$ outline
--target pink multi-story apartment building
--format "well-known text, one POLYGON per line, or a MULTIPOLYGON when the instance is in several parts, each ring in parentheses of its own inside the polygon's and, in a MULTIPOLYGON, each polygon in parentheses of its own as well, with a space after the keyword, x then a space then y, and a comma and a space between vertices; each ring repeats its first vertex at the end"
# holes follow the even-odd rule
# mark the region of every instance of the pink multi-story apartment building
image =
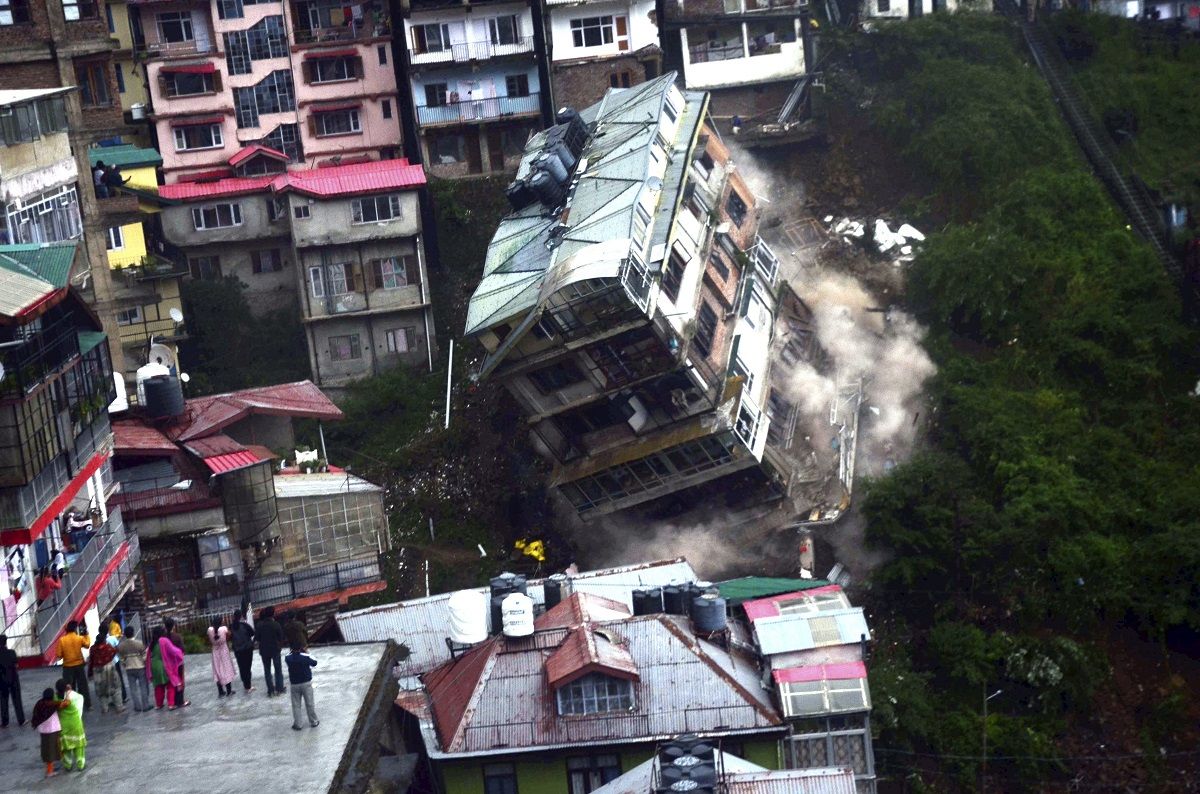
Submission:
POLYGON ((252 176, 284 171, 290 163, 305 167, 399 157, 401 152, 399 101, 393 64, 391 25, 386 1, 370 0, 334 5, 325 0, 171 0, 130 0, 139 49, 145 53, 155 125, 167 183, 225 176, 252 176))

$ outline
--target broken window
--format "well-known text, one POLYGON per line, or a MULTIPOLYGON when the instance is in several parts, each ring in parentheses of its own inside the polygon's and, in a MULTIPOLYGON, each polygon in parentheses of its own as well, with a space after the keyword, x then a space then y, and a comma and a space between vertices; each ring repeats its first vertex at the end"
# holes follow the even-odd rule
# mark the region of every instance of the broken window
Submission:
POLYGON ((738 227, 742 226, 746 219, 748 211, 748 206, 736 191, 731 191, 726 204, 726 211, 729 216, 738 227))
POLYGON ((678 251, 673 249, 662 278, 662 288, 664 293, 673 303, 677 302, 681 285, 682 278, 686 268, 686 263, 678 251))
POLYGON ((711 354, 718 320, 716 313, 707 302, 703 302, 697 315, 697 329, 693 341, 693 347, 703 357, 707 358, 711 354))

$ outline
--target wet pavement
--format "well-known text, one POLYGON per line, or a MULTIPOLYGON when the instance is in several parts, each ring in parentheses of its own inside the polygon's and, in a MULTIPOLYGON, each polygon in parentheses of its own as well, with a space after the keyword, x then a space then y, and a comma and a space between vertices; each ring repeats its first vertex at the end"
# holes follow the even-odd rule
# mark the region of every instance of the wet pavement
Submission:
MULTIPOLYGON (((289 695, 267 698, 260 659, 255 654, 253 692, 245 695, 237 678, 232 697, 218 698, 208 655, 188 655, 185 662, 186 694, 192 705, 172 712, 165 709, 135 714, 130 700, 124 713, 100 715, 95 703, 84 719, 88 741, 86 770, 45 779, 38 734, 27 725, 19 729, 13 716, 9 727, 0 731, 0 791, 90 791, 106 794, 171 794, 187 792, 322 792, 328 790, 348 745, 353 728, 386 649, 385 643, 314 647, 309 653, 319 662, 314 671, 314 701, 321 725, 293 732, 289 695)), ((59 667, 21 671, 21 684, 27 720, 38 697, 62 674, 59 667)))

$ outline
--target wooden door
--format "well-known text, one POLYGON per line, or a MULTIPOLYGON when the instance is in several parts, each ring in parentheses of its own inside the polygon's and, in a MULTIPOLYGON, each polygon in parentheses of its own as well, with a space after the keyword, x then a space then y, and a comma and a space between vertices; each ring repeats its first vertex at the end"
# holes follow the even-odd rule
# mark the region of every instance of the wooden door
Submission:
POLYGON ((470 173, 477 174, 482 172, 482 160, 480 148, 480 140, 479 131, 477 127, 472 127, 465 130, 466 154, 470 173))
POLYGON ((628 18, 625 16, 617 16, 615 19, 616 33, 616 37, 618 45, 620 51, 628 51, 630 47, 629 41, 628 24, 628 18))
POLYGON ((496 171, 500 171, 504 169, 504 161, 501 138, 501 132, 499 126, 489 126, 486 133, 487 145, 490 162, 490 170, 496 171))

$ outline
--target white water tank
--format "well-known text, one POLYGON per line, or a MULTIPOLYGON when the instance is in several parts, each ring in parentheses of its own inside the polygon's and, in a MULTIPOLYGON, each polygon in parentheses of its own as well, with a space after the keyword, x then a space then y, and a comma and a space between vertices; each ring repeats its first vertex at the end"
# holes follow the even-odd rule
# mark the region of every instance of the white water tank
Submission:
POLYGON ((463 590, 452 593, 447 602, 450 613, 450 638, 455 644, 471 645, 481 642, 488 637, 487 619, 488 615, 488 597, 476 590, 463 590))
POLYGON ((534 634, 534 625, 533 602, 529 596, 517 592, 510 594, 504 598, 501 605, 502 623, 503 634, 507 637, 526 637, 534 634))
POLYGON ((146 402, 144 385, 145 381, 153 377, 166 375, 170 375, 170 371, 168 367, 162 364, 151 362, 139 368, 136 372, 137 396, 137 401, 139 406, 144 406, 146 402))
POLYGON ((122 412, 128 409, 128 403, 125 382, 123 376, 120 372, 113 372, 116 397, 108 408, 109 414, 122 412))

